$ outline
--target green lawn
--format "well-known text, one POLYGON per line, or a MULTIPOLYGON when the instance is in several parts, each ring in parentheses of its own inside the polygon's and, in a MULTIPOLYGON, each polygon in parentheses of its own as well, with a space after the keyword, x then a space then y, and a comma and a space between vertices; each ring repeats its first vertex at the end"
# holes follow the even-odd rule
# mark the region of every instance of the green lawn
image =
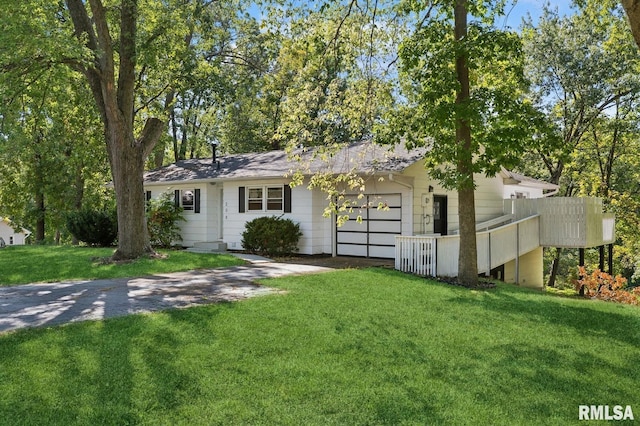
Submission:
POLYGON ((244 264, 242 260, 229 255, 198 254, 182 251, 160 251, 167 255, 167 259, 140 259, 134 262, 121 264, 100 264, 99 259, 107 258, 113 253, 114 249, 64 246, 12 246, 0 249, 0 286, 4 286, 38 282, 52 282, 76 279, 92 279, 129 277, 206 268, 214 268, 244 264))
POLYGON ((45 329, 24 330, 0 337, 0 423, 13 425, 50 424, 131 424, 172 425, 231 424, 340 425, 417 424, 485 425, 578 424, 578 405, 632 405, 636 419, 640 417, 640 308, 554 296, 506 285, 487 291, 474 291, 432 282, 383 269, 341 271, 265 281, 267 285, 282 288, 286 293, 231 303, 45 329))

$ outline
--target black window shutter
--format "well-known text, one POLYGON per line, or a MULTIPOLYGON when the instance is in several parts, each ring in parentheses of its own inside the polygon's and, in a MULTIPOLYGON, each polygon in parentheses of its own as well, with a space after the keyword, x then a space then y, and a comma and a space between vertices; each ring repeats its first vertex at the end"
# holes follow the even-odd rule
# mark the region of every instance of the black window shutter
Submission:
POLYGON ((239 187, 239 211, 240 213, 244 213, 245 211, 245 187, 239 187))
POLYGON ((149 202, 151 200, 152 196, 152 192, 150 191, 146 191, 145 196, 147 202, 149 202))
POLYGON ((200 189, 195 189, 194 194, 194 213, 200 213, 200 189))
POLYGON ((287 213, 291 213, 292 209, 291 202, 291 187, 288 185, 284 185, 284 189, 283 193, 284 199, 284 212, 287 213))
POLYGON ((180 205, 180 190, 175 190, 174 193, 174 202, 176 207, 179 207, 180 205))

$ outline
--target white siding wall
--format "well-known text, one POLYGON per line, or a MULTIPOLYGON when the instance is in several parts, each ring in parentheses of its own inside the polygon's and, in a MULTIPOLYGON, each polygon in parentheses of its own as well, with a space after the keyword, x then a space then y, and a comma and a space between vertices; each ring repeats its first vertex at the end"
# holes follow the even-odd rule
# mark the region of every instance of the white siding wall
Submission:
POLYGON ((281 179, 265 180, 228 181, 224 183, 223 210, 224 210, 223 227, 224 240, 230 250, 239 250, 243 249, 241 241, 246 222, 261 216, 281 216, 286 219, 290 219, 295 223, 299 223, 303 234, 299 243, 299 254, 318 254, 323 252, 324 244, 324 235, 322 223, 322 210, 315 206, 316 196, 303 185, 292 188, 291 195, 292 213, 266 212, 251 212, 239 213, 239 187, 263 186, 288 184, 289 180, 281 179))
POLYGON ((530 199, 535 198, 543 198, 543 190, 539 188, 527 187, 516 185, 504 185, 504 191, 503 195, 504 199, 516 198, 516 194, 519 193, 523 194, 525 199, 526 198, 530 199))
MULTIPOLYGON (((323 212, 328 202, 325 194, 318 190, 310 191, 305 184, 292 188, 291 198, 292 208, 292 213, 249 212, 239 213, 239 187, 263 186, 287 184, 288 180, 282 179, 263 180, 229 181, 224 183, 223 209, 224 213, 223 239, 231 250, 239 250, 243 249, 241 242, 246 222, 260 216, 281 215, 299 224, 303 234, 299 243, 299 254, 332 254, 335 225, 331 218, 323 218, 323 212)), ((384 181, 380 182, 376 179, 372 179, 366 182, 365 193, 370 194, 401 193, 403 222, 402 231, 404 235, 411 235, 413 227, 410 223, 412 214, 411 206, 413 202, 410 189, 395 182, 384 181)))
MULTIPOLYGON (((423 163, 419 161, 406 169, 402 175, 414 178, 413 205, 413 215, 412 219, 414 234, 428 234, 433 233, 433 195, 446 195, 448 203, 447 217, 448 233, 459 229, 458 206, 458 192, 444 189, 439 183, 429 177, 423 163), (425 197, 429 200, 426 204, 422 201, 425 197), (429 192, 429 186, 433 186, 433 192, 429 192), (430 217, 424 220, 425 214, 430 217)), ((488 178, 483 175, 475 175, 476 189, 475 193, 476 213, 477 222, 489 220, 503 214, 503 179, 499 176, 488 178)))
POLYGON ((25 243, 26 235, 21 232, 16 233, 11 226, 4 221, 0 219, 0 237, 2 237, 6 245, 24 245, 25 243))
POLYGON ((332 254, 332 244, 333 220, 329 217, 327 218, 323 217, 323 213, 328 204, 328 201, 325 194, 318 190, 311 192, 313 207, 312 206, 313 237, 313 254, 332 254))
POLYGON ((197 242, 217 240, 218 229, 217 228, 219 209, 215 208, 217 202, 216 197, 221 184, 214 185, 207 183, 199 183, 195 184, 187 184, 160 186, 150 186, 145 188, 146 191, 151 191, 151 196, 155 199, 161 196, 162 193, 169 192, 173 198, 174 190, 191 190, 200 189, 200 214, 193 211, 184 211, 185 221, 179 223, 182 240, 175 243, 188 247, 191 247, 197 242))
POLYGON ((488 178, 483 175, 475 175, 474 177, 476 184, 475 198, 476 208, 476 218, 477 222, 483 222, 497 217, 503 215, 503 198, 504 188, 503 179, 500 175, 488 178))

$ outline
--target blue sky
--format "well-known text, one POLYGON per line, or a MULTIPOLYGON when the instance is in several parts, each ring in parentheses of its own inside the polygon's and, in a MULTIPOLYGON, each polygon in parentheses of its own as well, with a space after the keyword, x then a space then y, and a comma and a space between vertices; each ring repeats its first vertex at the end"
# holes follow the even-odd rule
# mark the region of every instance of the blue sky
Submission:
POLYGON ((557 8, 561 16, 572 13, 570 0, 553 1, 547 0, 517 0, 515 5, 507 7, 505 11, 508 15, 504 20, 504 22, 498 22, 496 23, 498 27, 508 26, 515 30, 519 29, 522 23, 522 19, 529 14, 530 14, 535 23, 542 13, 543 5, 549 3, 552 9, 557 8))
MULTIPOLYGON (((530 14, 535 23, 541 14, 544 4, 549 3, 552 8, 557 8, 561 16, 572 13, 571 6, 571 0, 511 0, 505 11, 508 15, 502 19, 502 22, 496 22, 497 26, 502 28, 508 26, 517 31, 522 26, 522 19, 530 14)), ((249 14, 257 17, 261 17, 261 8, 254 3, 248 10, 249 14)), ((294 0, 295 4, 301 0, 294 0)))

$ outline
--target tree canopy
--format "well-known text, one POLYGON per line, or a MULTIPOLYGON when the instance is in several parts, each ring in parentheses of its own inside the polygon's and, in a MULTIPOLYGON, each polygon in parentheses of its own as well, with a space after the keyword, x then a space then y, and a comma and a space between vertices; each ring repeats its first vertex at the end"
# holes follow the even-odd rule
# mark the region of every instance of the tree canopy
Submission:
POLYGON ((527 87, 523 72, 524 61, 520 37, 515 33, 494 28, 493 19, 502 13, 503 2, 479 1, 435 1, 424 4, 408 2, 402 3, 402 10, 415 16, 416 27, 412 34, 404 39, 400 47, 400 92, 402 96, 389 112, 386 125, 380 127, 379 138, 394 143, 403 140, 409 147, 425 145, 428 149, 425 160, 426 170, 446 188, 457 190, 459 195, 460 241, 459 279, 466 284, 475 285, 477 281, 475 226, 474 174, 495 175, 501 168, 515 165, 527 142, 531 141, 533 127, 538 116, 532 105, 525 96, 527 87))
MULTIPOLYGON (((50 241, 64 232, 64 214, 84 207, 117 204, 119 229, 118 256, 128 258, 151 252, 145 226, 142 175, 145 169, 186 158, 209 156, 212 142, 222 154, 317 146, 320 157, 340 145, 362 140, 427 147, 425 169, 447 188, 460 192, 463 281, 474 282, 475 236, 474 175, 495 175, 504 166, 561 184, 564 195, 601 195, 620 218, 620 262, 630 274, 639 269, 635 216, 640 200, 634 177, 639 174, 635 147, 638 134, 638 50, 633 41, 636 2, 576 0, 576 14, 563 18, 548 8, 537 22, 527 22, 519 32, 500 29, 493 24, 509 5, 501 0, 366 1, 315 2, 178 0, 106 0, 24 1, 0 0, 0 70, 0 214, 11 216, 17 224, 36 229, 37 240, 50 241), (111 201, 102 184, 111 180, 116 195, 111 201)), ((336 199, 348 186, 360 191, 364 182, 352 173, 340 177, 319 174, 304 182, 328 191, 328 213, 340 213, 336 199)))

